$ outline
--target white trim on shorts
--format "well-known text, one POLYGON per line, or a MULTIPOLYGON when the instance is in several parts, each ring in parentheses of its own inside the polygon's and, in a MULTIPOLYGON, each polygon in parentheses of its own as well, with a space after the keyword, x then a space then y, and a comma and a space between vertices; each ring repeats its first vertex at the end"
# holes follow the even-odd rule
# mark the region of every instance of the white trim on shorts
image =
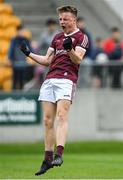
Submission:
POLYGON ((52 78, 50 79, 46 79, 43 83, 41 87, 38 100, 41 101, 46 101, 50 102, 55 103, 60 100, 64 99, 68 100, 72 102, 73 98, 75 95, 76 84, 71 81, 72 80, 61 78, 63 79, 59 78, 52 78))

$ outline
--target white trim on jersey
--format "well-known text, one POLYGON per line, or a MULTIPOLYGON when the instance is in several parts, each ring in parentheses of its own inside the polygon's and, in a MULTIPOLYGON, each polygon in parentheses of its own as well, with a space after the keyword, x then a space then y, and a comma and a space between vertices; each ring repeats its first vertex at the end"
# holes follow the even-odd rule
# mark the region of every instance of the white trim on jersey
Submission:
POLYGON ((50 47, 48 48, 53 51, 54 51, 54 48, 50 47))
POLYGON ((80 46, 76 46, 75 49, 78 48, 84 51, 85 53, 86 51, 86 49, 85 49, 80 46))
POLYGON ((83 40, 81 44, 81 46, 86 47, 87 43, 88 43, 88 39, 87 35, 84 34, 84 36, 83 40))
POLYGON ((64 35, 67 36, 65 37, 70 36, 74 34, 79 31, 80 31, 77 27, 77 30, 69 34, 64 33, 64 35))

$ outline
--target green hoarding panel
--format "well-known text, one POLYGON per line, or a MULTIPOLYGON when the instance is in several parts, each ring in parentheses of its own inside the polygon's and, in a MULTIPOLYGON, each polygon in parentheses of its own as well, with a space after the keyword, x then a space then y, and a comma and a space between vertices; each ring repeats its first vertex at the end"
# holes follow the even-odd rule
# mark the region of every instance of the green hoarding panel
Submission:
POLYGON ((0 125, 11 125, 16 124, 14 125, 25 124, 36 124, 41 122, 42 113, 41 108, 40 102, 38 100, 38 93, 33 92, 29 93, 30 92, 14 91, 16 92, 8 93, 0 93, 0 125))

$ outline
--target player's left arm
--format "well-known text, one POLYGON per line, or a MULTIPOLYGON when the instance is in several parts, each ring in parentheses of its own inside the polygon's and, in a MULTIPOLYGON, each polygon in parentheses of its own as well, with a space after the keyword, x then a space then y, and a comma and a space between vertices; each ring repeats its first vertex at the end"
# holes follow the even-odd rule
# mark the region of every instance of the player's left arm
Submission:
POLYGON ((71 37, 68 37, 64 40, 63 45, 64 48, 67 52, 70 57, 71 61, 76 64, 80 64, 81 60, 83 59, 86 52, 86 48, 88 47, 88 39, 86 35, 82 36, 81 36, 78 41, 74 50, 72 46, 72 41, 71 37))

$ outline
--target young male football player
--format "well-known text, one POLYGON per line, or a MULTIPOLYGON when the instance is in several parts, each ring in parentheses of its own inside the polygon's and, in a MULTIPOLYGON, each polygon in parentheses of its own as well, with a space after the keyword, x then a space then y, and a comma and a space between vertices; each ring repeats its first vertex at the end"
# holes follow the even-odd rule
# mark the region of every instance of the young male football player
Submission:
POLYGON ((65 145, 67 135, 68 131, 68 113, 75 91, 80 63, 84 56, 88 45, 88 40, 87 36, 80 31, 77 27, 76 23, 77 15, 77 10, 75 7, 67 6, 56 8, 59 16, 59 22, 63 32, 56 34, 45 56, 35 54, 31 52, 24 42, 21 46, 21 51, 28 56, 38 63, 45 66, 49 66, 49 70, 47 74, 44 82, 41 87, 39 97, 39 101, 42 101, 44 126, 45 130, 45 134, 44 141, 45 147, 44 160, 39 171, 34 175, 40 175, 44 173, 49 169, 55 166, 59 166, 64 162, 62 157, 65 145), (53 156, 54 152, 54 147, 56 144, 56 149, 55 156, 53 156), (55 131, 54 124, 57 120, 57 126, 55 131))

